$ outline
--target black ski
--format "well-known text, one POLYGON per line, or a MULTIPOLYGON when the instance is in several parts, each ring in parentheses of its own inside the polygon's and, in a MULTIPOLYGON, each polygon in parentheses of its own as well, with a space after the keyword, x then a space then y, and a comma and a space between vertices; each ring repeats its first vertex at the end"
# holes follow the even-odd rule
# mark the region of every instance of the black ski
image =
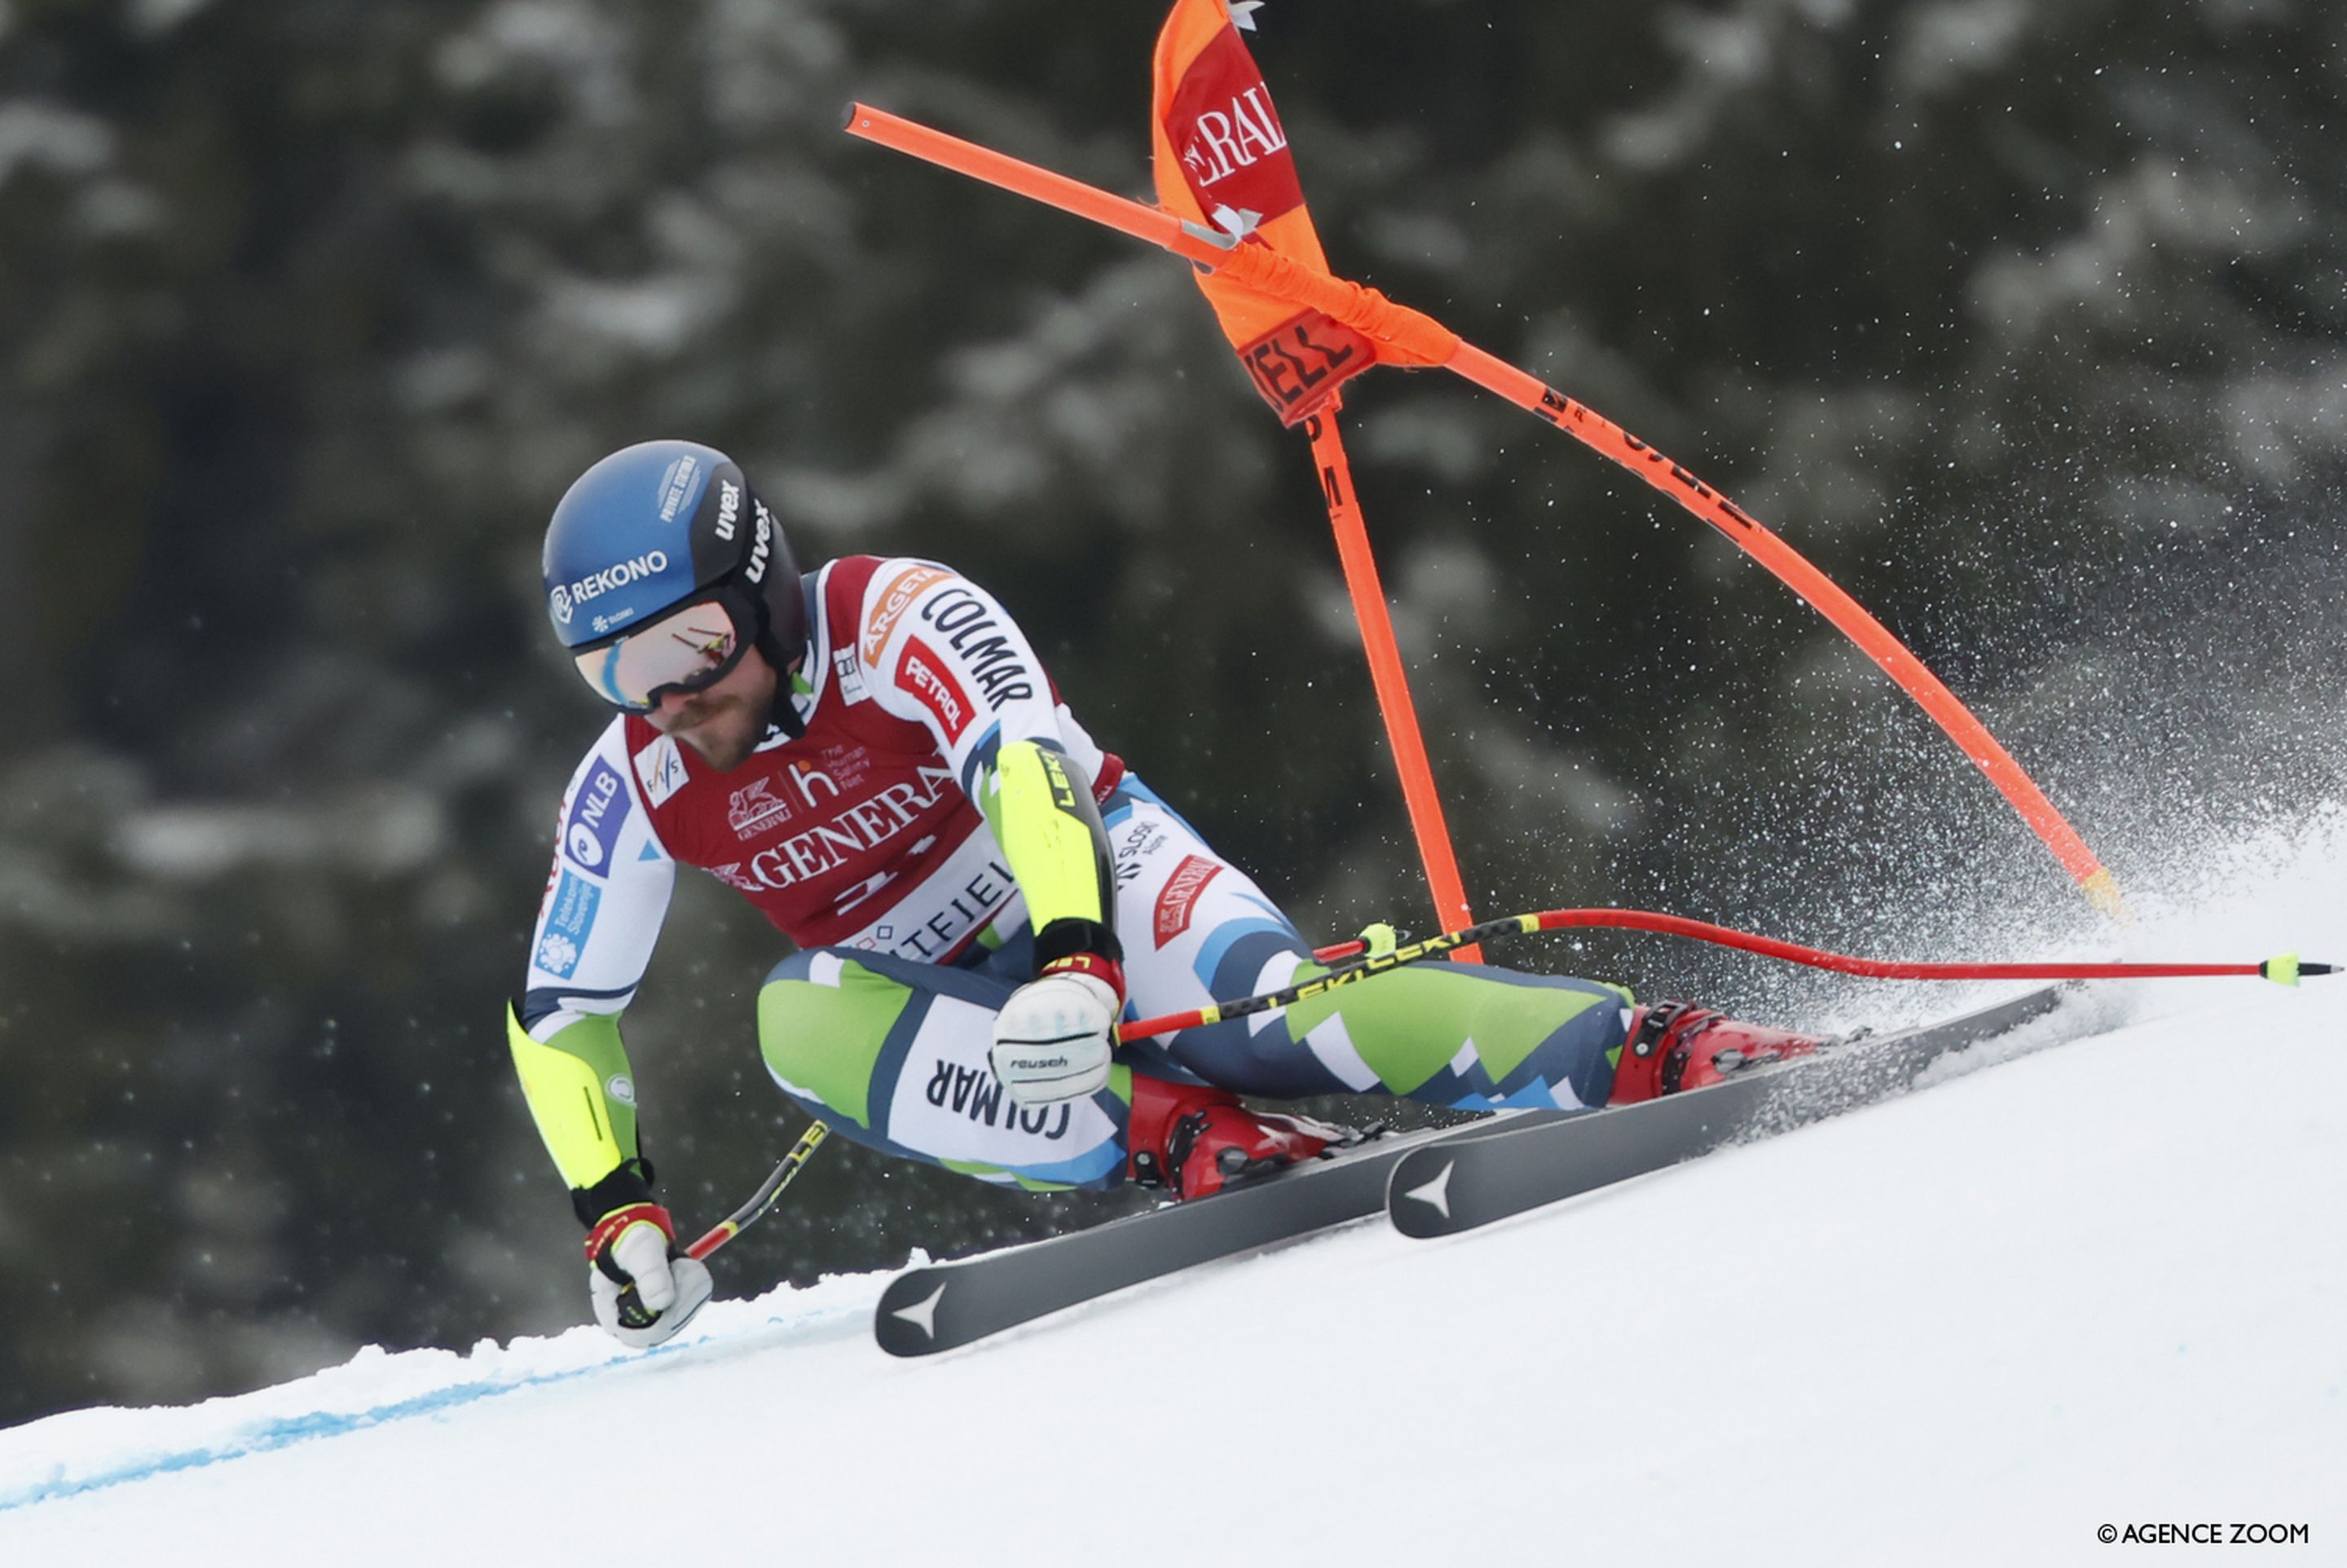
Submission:
POLYGON ((2061 992, 2048 988, 1958 1018, 1878 1037, 1859 1039, 1780 1067, 1759 1069, 1711 1087, 1619 1108, 1539 1117, 1466 1139, 1409 1150, 1392 1164, 1388 1208, 1396 1228, 1414 1237, 1450 1235, 1679 1163, 1731 1143, 1773 1133, 1886 1097, 1911 1084, 1932 1061, 1947 1052, 2001 1034, 2053 1009, 2061 992))
POLYGON ((1163 1207, 1025 1245, 910 1270, 890 1282, 875 1313, 876 1336, 882 1349, 901 1357, 923 1356, 957 1348, 1069 1307, 1195 1266, 1377 1214, 1385 1203, 1389 1172, 1407 1153, 1435 1142, 1481 1134, 1529 1118, 1509 1116, 1457 1127, 1377 1138, 1329 1159, 1312 1162, 1190 1204, 1163 1207))
POLYGON ((1673 1163, 1734 1140, 1809 1122, 1903 1088, 1937 1054, 2003 1032, 2051 1009, 2058 993, 2045 989, 1946 1022, 1839 1047, 1819 1058, 1734 1079, 1717 1087, 1608 1112, 1509 1114, 1458 1127, 1390 1136, 1187 1205, 1172 1205, 1032 1244, 907 1271, 890 1282, 875 1313, 875 1335, 884 1351, 908 1358, 946 1351, 1139 1283, 1358 1219, 1390 1203, 1396 1224, 1409 1235, 1443 1235, 1673 1163))

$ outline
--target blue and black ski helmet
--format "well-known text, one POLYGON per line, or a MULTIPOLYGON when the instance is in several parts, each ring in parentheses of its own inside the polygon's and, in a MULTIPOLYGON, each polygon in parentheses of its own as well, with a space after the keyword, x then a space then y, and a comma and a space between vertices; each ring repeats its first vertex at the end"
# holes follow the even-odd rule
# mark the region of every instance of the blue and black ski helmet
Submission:
MULTIPOLYGON (((755 621, 740 629, 776 671, 785 671, 804 651, 808 629, 801 574, 777 520, 731 458, 709 446, 681 440, 657 440, 628 446, 600 460, 573 483, 555 508, 543 545, 542 577, 547 610, 559 640, 576 657, 617 643, 668 610, 701 596, 718 595, 755 621)), ((777 691, 778 722, 795 731, 787 678, 777 691)))

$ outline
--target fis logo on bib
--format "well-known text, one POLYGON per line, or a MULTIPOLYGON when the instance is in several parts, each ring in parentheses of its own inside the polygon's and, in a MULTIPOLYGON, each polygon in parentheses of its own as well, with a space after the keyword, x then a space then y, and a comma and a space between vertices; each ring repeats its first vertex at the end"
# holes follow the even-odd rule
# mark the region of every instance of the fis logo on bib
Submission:
POLYGON ((634 766, 644 789, 648 804, 654 807, 663 804, 687 782, 685 765, 677 743, 672 736, 662 735, 634 756, 634 766))

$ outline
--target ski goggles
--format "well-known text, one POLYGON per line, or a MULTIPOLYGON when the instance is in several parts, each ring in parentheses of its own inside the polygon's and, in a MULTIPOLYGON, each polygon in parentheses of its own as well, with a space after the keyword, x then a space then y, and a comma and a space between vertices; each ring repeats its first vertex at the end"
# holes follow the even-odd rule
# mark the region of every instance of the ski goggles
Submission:
POLYGON ((651 712, 669 691, 698 692, 728 675, 753 642, 752 612, 736 593, 722 589, 600 645, 576 654, 573 659, 582 677, 602 700, 628 713, 643 714, 651 712))

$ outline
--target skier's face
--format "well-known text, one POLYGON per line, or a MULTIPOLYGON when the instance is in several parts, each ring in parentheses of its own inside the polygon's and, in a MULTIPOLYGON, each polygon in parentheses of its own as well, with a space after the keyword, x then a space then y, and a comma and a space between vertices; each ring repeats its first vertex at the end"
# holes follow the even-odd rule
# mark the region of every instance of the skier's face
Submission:
POLYGON ((716 771, 731 771, 744 763, 765 737, 776 686, 777 673, 753 646, 724 677, 696 692, 668 689, 646 719, 655 729, 691 747, 716 771))

